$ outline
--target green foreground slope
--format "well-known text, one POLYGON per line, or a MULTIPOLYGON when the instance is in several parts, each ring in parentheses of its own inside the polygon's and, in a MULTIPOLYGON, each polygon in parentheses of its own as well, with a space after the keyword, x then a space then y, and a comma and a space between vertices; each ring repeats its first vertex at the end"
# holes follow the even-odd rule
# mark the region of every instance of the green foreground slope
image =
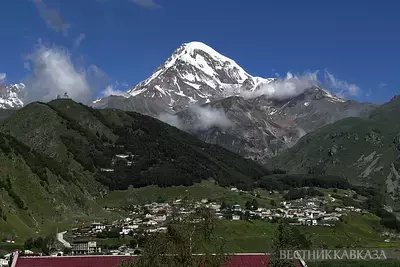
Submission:
POLYGON ((1 202, 0 211, 0 235, 4 237, 13 237, 17 240, 37 233, 46 233, 56 230, 54 224, 65 220, 89 214, 93 215, 98 212, 101 213, 101 209, 92 201, 87 197, 87 193, 81 189, 78 183, 72 182, 68 176, 64 176, 60 170, 60 166, 50 158, 39 154, 33 151, 28 147, 13 138, 0 133, 0 198, 1 202))

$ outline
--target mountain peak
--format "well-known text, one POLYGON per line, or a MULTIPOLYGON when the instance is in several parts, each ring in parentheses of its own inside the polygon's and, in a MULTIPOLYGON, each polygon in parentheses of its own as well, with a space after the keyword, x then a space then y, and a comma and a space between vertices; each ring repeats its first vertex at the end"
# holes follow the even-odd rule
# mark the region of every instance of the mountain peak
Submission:
MULTIPOLYGON (((193 41, 194 42, 185 43, 180 46, 165 63, 164 65, 160 66, 162 70, 176 66, 175 67, 183 70, 182 65, 186 65, 186 73, 188 68, 194 68, 192 71, 196 70, 202 72, 203 76, 208 76, 207 78, 211 79, 210 84, 212 88, 219 84, 224 83, 231 84, 242 83, 251 76, 247 73, 233 60, 223 55, 207 45, 201 42, 193 41)), ((195 77, 191 75, 184 77, 192 82, 200 81, 207 77, 195 77)), ((161 69, 159 67, 156 72, 161 69)))
POLYGON ((233 60, 221 54, 209 46, 201 42, 194 41, 182 44, 165 62, 156 69, 150 77, 128 90, 128 94, 132 97, 148 100, 153 99, 160 105, 169 107, 163 111, 174 113, 194 103, 203 104, 232 95, 237 94, 245 87, 252 87, 259 83, 260 78, 255 78, 250 75, 233 60))
POLYGON ((241 68, 236 62, 229 58, 216 51, 216 50, 209 46, 201 42, 196 41, 192 41, 194 42, 184 43, 177 51, 182 49, 183 55, 188 55, 192 57, 196 58, 197 53, 200 52, 206 53, 210 56, 215 60, 228 63, 228 64, 232 64, 239 68, 241 68))

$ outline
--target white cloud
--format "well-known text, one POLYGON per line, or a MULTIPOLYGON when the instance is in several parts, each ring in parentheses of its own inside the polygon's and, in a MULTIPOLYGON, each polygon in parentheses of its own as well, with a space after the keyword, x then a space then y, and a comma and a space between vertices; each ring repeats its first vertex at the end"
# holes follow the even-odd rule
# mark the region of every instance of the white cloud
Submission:
POLYGON ((28 70, 29 72, 31 70, 30 66, 30 62, 24 62, 24 69, 28 70))
POLYGON ((366 92, 366 97, 371 97, 372 95, 372 89, 369 89, 367 93, 366 92))
POLYGON ((304 92, 308 88, 321 84, 318 80, 318 71, 314 72, 307 72, 302 75, 293 75, 292 73, 288 72, 285 78, 272 82, 268 83, 261 84, 258 88, 253 91, 245 91, 240 94, 245 98, 254 98, 263 95, 265 95, 270 98, 282 100, 297 96, 304 92))
POLYGON ((45 0, 32 0, 38 9, 39 12, 42 18, 46 23, 48 27, 58 32, 61 31, 65 35, 67 35, 67 32, 70 27, 70 26, 63 18, 60 12, 54 9, 48 8, 44 1, 45 0))
POLYGON ((159 8, 162 7, 158 4, 153 1, 155 0, 129 0, 132 2, 140 6, 148 8, 159 8))
POLYGON ((86 37, 87 36, 83 33, 81 33, 74 41, 74 48, 75 48, 79 47, 82 42, 86 37))
POLYGON ((25 82, 26 86, 26 102, 39 101, 48 101, 56 98, 57 95, 61 95, 67 92, 70 97, 76 101, 86 103, 90 102, 92 95, 92 90, 87 80, 87 76, 84 69, 78 70, 74 65, 69 54, 64 50, 59 47, 47 47, 41 44, 39 44, 34 52, 29 57, 32 67, 32 74, 25 82))
POLYGON ((195 105, 188 108, 188 112, 190 113, 190 122, 184 122, 178 115, 168 114, 167 113, 159 115, 158 119, 182 130, 189 131, 204 131, 209 129, 213 127, 216 127, 223 130, 234 126, 233 124, 226 115, 223 109, 214 108, 209 106, 203 106, 195 105))
POLYGON ((342 80, 339 79, 332 74, 325 70, 325 81, 330 88, 340 91, 337 94, 342 97, 351 96, 357 96, 360 94, 361 90, 356 84, 351 84, 346 81, 342 80))
POLYGON ((178 116, 176 115, 165 113, 158 115, 158 119, 170 125, 180 129, 183 129, 182 123, 178 116))
POLYGON ((387 87, 389 85, 387 83, 381 82, 378 86, 379 90, 380 89, 387 87))
POLYGON ((104 97, 111 96, 109 95, 120 96, 129 97, 129 93, 128 95, 126 91, 117 90, 115 85, 110 85, 106 87, 106 89, 101 92, 101 96, 104 97))
POLYGON ((4 79, 5 81, 6 75, 7 77, 6 73, 0 73, 0 81, 1 83, 4 79))
POLYGON ((196 105, 189 108, 190 112, 194 115, 195 121, 194 125, 191 126, 195 130, 206 130, 213 127, 217 127, 223 129, 230 128, 233 124, 227 117, 225 113, 222 109, 219 109, 208 106, 200 106, 196 105))

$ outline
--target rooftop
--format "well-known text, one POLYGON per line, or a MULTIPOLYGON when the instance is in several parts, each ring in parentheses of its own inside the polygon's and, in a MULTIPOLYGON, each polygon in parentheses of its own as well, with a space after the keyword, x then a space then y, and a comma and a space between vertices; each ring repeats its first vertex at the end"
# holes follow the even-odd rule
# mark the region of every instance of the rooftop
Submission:
MULTIPOLYGON (((114 267, 125 260, 134 259, 138 256, 66 256, 52 257, 48 256, 44 257, 36 257, 23 256, 14 258, 13 266, 18 267, 114 267)), ((266 267, 268 260, 268 255, 263 253, 251 253, 247 254, 234 254, 230 256, 230 258, 225 266, 228 267, 266 267)))

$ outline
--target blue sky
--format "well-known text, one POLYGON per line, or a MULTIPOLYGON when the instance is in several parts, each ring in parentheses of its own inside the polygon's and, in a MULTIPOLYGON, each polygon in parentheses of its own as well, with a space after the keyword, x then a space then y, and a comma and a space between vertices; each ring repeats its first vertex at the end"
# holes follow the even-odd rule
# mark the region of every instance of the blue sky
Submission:
POLYGON ((345 87, 353 84, 359 88, 358 93, 347 97, 363 101, 384 102, 400 91, 400 17, 398 13, 400 2, 392 0, 385 1, 343 0, 330 1, 310 0, 283 0, 277 1, 261 0, 65 0, 3 0, 0 18, 2 33, 0 48, 0 73, 7 73, 6 82, 21 82, 33 71, 27 69, 28 56, 34 52, 40 42, 49 47, 57 47, 68 53, 76 68, 96 66, 107 76, 107 80, 99 84, 96 90, 100 91, 106 82, 133 85, 146 78, 182 43, 197 40, 205 43, 234 60, 252 75, 272 77, 277 73, 284 76, 288 72, 299 73, 319 70, 322 77, 326 69, 335 77, 335 87, 345 87))

